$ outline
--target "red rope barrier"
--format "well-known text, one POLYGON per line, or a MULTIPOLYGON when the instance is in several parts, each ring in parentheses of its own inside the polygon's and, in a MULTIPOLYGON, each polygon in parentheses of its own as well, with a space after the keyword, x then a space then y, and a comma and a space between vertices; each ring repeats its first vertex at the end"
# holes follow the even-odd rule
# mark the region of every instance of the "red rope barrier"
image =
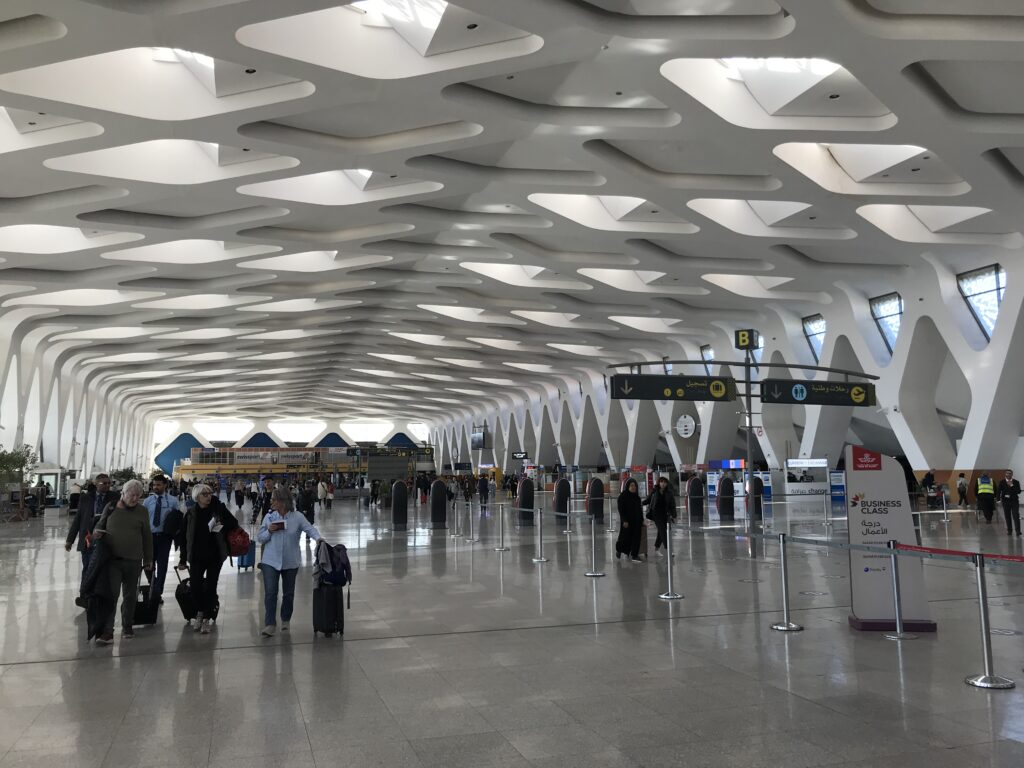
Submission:
POLYGON ((895 546, 899 550, 937 554, 951 556, 959 556, 967 558, 972 558, 977 555, 981 554, 988 560, 1001 560, 1024 563, 1024 556, 989 553, 979 553, 957 550, 918 546, 899 543, 895 546))

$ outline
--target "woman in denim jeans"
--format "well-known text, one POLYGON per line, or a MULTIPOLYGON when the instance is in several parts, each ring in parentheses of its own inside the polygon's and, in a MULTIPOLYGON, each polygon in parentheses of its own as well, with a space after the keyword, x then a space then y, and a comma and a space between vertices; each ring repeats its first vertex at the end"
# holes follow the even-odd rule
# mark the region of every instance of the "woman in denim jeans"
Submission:
POLYGON ((299 540, 303 532, 318 542, 321 537, 316 528, 301 514, 294 511, 293 499, 289 491, 281 486, 273 491, 271 502, 272 511, 264 517, 256 540, 265 546, 261 563, 265 592, 265 625, 261 634, 265 637, 271 637, 276 631, 277 602, 279 579, 283 584, 281 607, 282 631, 288 631, 293 608, 295 584, 300 560, 299 540))

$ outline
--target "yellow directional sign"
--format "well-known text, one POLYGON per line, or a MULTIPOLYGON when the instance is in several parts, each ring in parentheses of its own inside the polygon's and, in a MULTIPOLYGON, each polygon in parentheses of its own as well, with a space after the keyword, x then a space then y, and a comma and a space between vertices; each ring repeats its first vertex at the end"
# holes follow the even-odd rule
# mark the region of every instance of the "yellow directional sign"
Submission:
POLYGON ((686 376, 675 375, 615 374, 610 380, 612 399, 710 401, 730 401, 736 398, 736 380, 728 377, 686 376))

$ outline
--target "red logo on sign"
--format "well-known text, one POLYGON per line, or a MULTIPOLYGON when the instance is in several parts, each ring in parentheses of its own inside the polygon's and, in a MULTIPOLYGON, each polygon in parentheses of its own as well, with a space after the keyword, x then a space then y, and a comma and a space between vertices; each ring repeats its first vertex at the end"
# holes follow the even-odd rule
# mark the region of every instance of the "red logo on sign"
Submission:
POLYGON ((860 447, 852 446, 853 469, 857 471, 878 471, 882 469, 882 458, 881 454, 860 447))

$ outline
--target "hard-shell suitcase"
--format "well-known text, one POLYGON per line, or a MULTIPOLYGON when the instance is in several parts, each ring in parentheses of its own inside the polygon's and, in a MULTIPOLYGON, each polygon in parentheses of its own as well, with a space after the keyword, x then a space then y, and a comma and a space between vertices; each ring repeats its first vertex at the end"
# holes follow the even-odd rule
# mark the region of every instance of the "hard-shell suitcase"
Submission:
POLYGON ((133 626, 146 625, 152 625, 157 623, 159 610, 159 601, 151 598, 151 594, 152 584, 141 585, 141 577, 140 582, 137 588, 137 599, 133 619, 133 626))
POLYGON ((255 541, 251 541, 247 553, 236 558, 235 559, 235 565, 239 570, 246 569, 254 569, 256 562, 256 545, 255 541))
POLYGON ((313 589, 313 606, 312 611, 314 635, 318 632, 322 633, 327 637, 331 637, 335 633, 344 634, 344 587, 335 586, 324 583, 313 589))

